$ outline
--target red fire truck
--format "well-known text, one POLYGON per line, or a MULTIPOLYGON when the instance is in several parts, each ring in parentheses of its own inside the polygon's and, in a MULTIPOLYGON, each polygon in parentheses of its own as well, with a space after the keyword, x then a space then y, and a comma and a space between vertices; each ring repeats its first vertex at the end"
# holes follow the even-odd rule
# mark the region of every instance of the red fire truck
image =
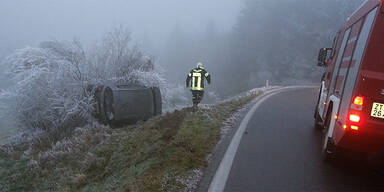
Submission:
POLYGON ((315 111, 315 127, 322 130, 324 134, 322 149, 324 159, 328 159, 332 158, 342 149, 350 149, 366 153, 384 151, 384 4, 384 0, 366 0, 348 19, 344 27, 342 27, 336 35, 334 40, 334 44, 332 48, 322 48, 319 53, 318 65, 326 68, 325 72, 322 79, 318 102, 315 111))

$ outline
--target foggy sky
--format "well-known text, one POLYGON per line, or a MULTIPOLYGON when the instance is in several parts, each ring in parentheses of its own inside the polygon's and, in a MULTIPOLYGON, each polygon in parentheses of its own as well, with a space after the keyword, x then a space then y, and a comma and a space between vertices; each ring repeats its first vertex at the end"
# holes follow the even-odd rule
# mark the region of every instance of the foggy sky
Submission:
POLYGON ((238 14, 242 6, 242 0, 125 0, 0 0, 0 59, 13 50, 27 46, 36 46, 40 41, 51 40, 71 40, 75 38, 86 44, 90 44, 101 38, 103 34, 109 31, 115 26, 122 25, 128 28, 132 31, 134 39, 138 42, 144 41, 149 42, 156 47, 161 46, 169 34, 177 25, 188 31, 204 31, 207 23, 214 22, 218 30, 225 31, 229 30, 234 24, 238 14))

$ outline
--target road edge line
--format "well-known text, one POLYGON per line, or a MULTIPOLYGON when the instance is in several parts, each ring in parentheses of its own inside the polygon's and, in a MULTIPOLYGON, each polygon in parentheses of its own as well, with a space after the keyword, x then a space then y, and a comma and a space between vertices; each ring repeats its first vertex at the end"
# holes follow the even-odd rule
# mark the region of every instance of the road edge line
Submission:
POLYGON ((282 92, 292 90, 292 89, 309 88, 309 86, 294 86, 290 87, 286 87, 278 89, 273 90, 269 92, 262 94, 259 99, 252 107, 243 119, 240 125, 235 134, 231 140, 230 144, 227 149, 224 156, 221 161, 211 182, 209 187, 208 192, 220 192, 224 191, 225 186, 235 157, 240 143, 246 129, 251 119, 256 111, 263 102, 273 96, 282 92))

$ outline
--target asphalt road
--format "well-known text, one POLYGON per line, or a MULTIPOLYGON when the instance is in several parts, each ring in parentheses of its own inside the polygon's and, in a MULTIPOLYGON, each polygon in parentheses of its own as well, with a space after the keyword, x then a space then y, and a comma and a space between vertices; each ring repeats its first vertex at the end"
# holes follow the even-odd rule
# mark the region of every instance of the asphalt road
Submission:
POLYGON ((224 191, 233 192, 262 191, 323 191, 327 190, 344 191, 356 191, 379 190, 384 191, 384 178, 383 174, 368 163, 359 161, 352 158, 342 158, 335 162, 329 164, 322 162, 320 155, 321 133, 313 129, 313 111, 317 97, 318 90, 313 88, 308 89, 300 89, 283 92, 273 96, 261 104, 248 124, 247 131, 243 136, 235 157, 224 191))

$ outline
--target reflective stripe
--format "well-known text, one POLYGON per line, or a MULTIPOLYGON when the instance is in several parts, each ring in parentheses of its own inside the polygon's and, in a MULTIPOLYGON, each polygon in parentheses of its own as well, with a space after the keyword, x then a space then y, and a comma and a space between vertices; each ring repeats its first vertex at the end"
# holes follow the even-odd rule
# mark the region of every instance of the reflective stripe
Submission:
POLYGON ((198 78, 197 88, 201 88, 201 74, 199 73, 200 76, 198 78))
POLYGON ((195 86, 195 77, 192 77, 192 83, 191 88, 194 88, 195 86))
POLYGON ((204 88, 200 88, 194 87, 196 88, 191 88, 191 90, 202 91, 204 90, 204 88))
POLYGON ((193 76, 192 79, 192 89, 196 90, 201 89, 201 73, 193 73, 192 76, 193 76), (196 81, 197 79, 197 83, 196 85, 196 81))
POLYGON ((193 74, 189 73, 189 77, 193 76, 191 75, 193 74))
POLYGON ((207 71, 205 74, 205 77, 208 77, 209 75, 209 73, 207 71))
POLYGON ((199 73, 203 70, 194 69, 193 71, 199 73))

